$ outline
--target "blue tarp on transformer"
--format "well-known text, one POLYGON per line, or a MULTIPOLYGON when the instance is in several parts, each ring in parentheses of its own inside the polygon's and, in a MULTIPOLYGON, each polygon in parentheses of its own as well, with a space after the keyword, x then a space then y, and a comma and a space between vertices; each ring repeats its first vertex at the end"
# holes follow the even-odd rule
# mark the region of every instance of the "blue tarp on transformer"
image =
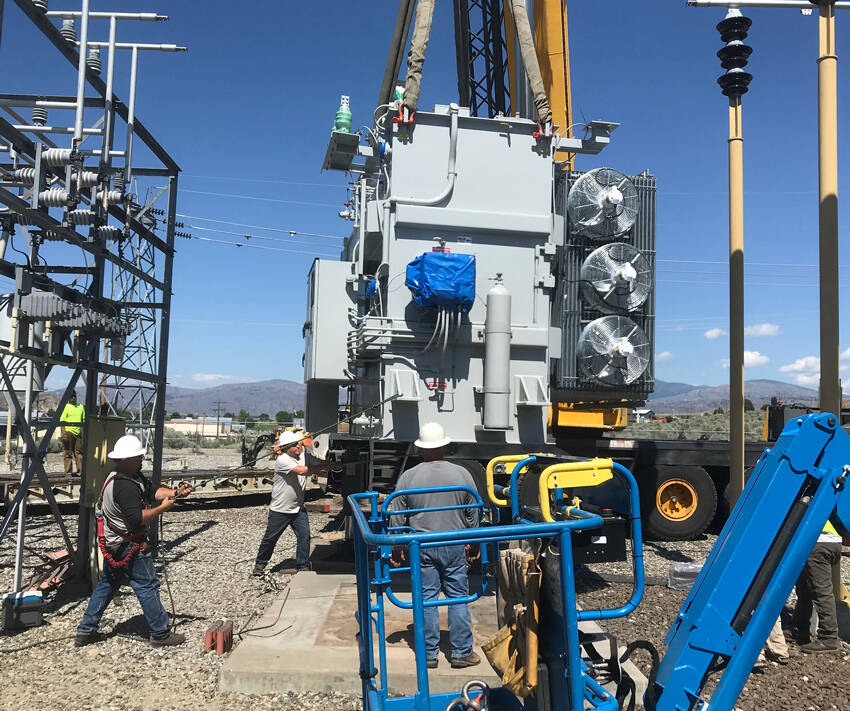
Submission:
POLYGON ((458 310, 464 313, 469 311, 475 299, 475 255, 441 252, 426 252, 409 263, 407 267, 405 284, 410 290, 417 305, 428 308, 458 310))

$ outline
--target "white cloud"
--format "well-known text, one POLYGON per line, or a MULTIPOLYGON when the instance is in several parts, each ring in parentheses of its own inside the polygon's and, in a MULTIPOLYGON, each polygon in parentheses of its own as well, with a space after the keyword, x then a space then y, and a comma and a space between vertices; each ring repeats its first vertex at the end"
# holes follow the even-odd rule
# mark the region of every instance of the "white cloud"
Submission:
POLYGON ((815 356, 805 356, 807 357, 800 358, 789 364, 784 365, 779 368, 780 372, 789 373, 806 373, 810 374, 819 372, 820 364, 819 358, 815 356))
POLYGON ((744 332, 745 336, 758 337, 776 336, 780 334, 781 331, 779 325, 770 323, 764 323, 760 324, 756 324, 751 326, 745 327, 744 332))
POLYGON ((661 362, 670 360, 673 358, 673 354, 667 350, 656 355, 655 362, 661 362))
POLYGON ((769 362, 769 357, 757 351, 750 351, 744 350, 744 363, 745 367, 754 367, 764 365, 769 362))
POLYGON ((221 381, 233 381, 242 380, 242 378, 238 376, 218 374, 196 373, 191 376, 193 381, 207 383, 221 381))
POLYGON ((819 373, 813 373, 809 374, 803 373, 799 373, 794 375, 795 382, 800 385, 814 387, 818 386, 820 377, 819 373))
POLYGON ((850 348, 848 348, 840 354, 840 360, 845 361, 850 360, 850 348))
POLYGON ((707 331, 706 331, 704 335, 706 339, 713 340, 717 339, 726 334, 725 330, 718 328, 713 328, 707 331))
POLYGON ((792 374, 792 378, 798 385, 810 387, 819 385, 820 375, 820 361, 818 357, 814 356, 806 356, 796 360, 789 364, 784 365, 779 368, 780 372, 792 374))
MULTIPOLYGON (((755 367, 767 364, 769 361, 769 357, 757 351, 750 351, 744 350, 744 367, 755 367)), ((722 368, 727 369, 730 367, 730 363, 729 359, 723 359, 718 362, 722 368)))

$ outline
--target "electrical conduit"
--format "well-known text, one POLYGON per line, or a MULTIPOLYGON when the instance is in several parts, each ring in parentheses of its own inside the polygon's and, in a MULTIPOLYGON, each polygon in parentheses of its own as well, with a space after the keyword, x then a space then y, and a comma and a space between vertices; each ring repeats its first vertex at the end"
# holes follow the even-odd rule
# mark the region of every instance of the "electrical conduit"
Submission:
POLYGON ((451 195, 455 185, 457 174, 456 164, 458 129, 458 116, 459 108, 457 104, 453 103, 449 105, 450 119, 450 137, 447 173, 447 183, 442 192, 431 198, 420 198, 401 196, 389 196, 389 203, 428 206, 436 205, 448 199, 451 195))

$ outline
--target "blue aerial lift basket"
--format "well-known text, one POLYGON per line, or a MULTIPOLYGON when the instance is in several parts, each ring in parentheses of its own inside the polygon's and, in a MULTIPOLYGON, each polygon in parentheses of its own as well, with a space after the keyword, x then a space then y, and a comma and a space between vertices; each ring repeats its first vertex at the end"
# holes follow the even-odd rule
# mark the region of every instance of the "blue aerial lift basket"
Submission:
MULTIPOLYGON (((425 653, 424 608, 473 602, 487 591, 488 575, 483 576, 481 588, 464 598, 423 600, 421 580, 421 550, 439 546, 481 544, 482 565, 485 571, 491 562, 488 552, 502 542, 541 538, 550 539, 559 549, 559 597, 563 614, 549 615, 556 628, 548 630, 558 649, 553 658, 547 661, 551 689, 561 701, 556 708, 566 711, 581 711, 588 708, 603 711, 614 711, 619 707, 616 698, 593 677, 581 655, 578 620, 624 616, 634 608, 633 604, 614 610, 581 611, 577 610, 571 539, 572 533, 601 527, 603 520, 601 516, 570 506, 568 521, 532 522, 522 517, 518 507, 512 512, 515 523, 508 525, 483 525, 470 529, 418 533, 403 525, 394 525, 391 519, 405 514, 470 507, 458 505, 425 509, 389 510, 389 504, 400 492, 393 493, 380 505, 375 491, 350 496, 349 501, 354 518, 354 541, 358 599, 359 649, 364 708, 370 711, 442 711, 462 693, 430 694, 425 653), (412 610, 418 692, 413 697, 390 697, 388 691, 384 613, 386 599, 396 606, 412 610), (412 602, 401 601, 393 591, 393 575, 410 574, 412 602), (408 566, 395 568, 389 562, 394 548, 406 548, 408 566)), ((614 463, 617 475, 625 481, 631 492, 633 530, 635 534, 636 604, 643 592, 643 575, 637 485, 629 471, 614 463)), ((475 497, 475 509, 482 513, 489 507, 473 489, 461 486, 410 489, 403 493, 467 491, 475 497)), ((520 461, 511 473, 514 491, 519 472, 538 457, 533 455, 520 461)), ((505 700, 510 694, 506 692, 500 698, 500 706, 508 711, 505 700)), ((520 709, 520 702, 513 697, 513 704, 520 709)), ((544 457, 548 461, 558 458, 544 457)))
MULTIPOLYGON (((490 565, 499 542, 543 538, 558 549, 557 594, 540 597, 541 619, 546 618, 547 643, 541 646, 539 662, 547 668, 539 683, 549 685, 534 699, 534 711, 619 710, 622 696, 606 690, 595 677, 596 669, 582 658, 578 622, 629 615, 643 594, 643 569, 637 487, 632 475, 614 462, 609 467, 629 488, 636 592, 627 604, 614 610, 577 610, 571 534, 601 527, 602 517, 581 509, 563 490, 567 480, 545 475, 557 458, 533 454, 525 458, 501 457, 513 465, 508 487, 495 486, 492 467, 488 467, 488 495, 493 504, 511 509, 511 524, 422 533, 392 523, 392 516, 406 513, 387 510, 394 493, 380 506, 376 492, 349 496, 354 519, 360 659, 364 709, 368 711, 479 711, 482 705, 507 711, 521 707, 521 701, 502 688, 472 700, 469 687, 450 694, 430 694, 425 657, 424 608, 475 601, 487 588, 486 574, 480 590, 464 598, 424 601, 421 589, 421 550, 436 546, 482 543, 482 564, 490 565), (414 696, 391 698, 388 693, 384 622, 384 597, 394 604, 412 609, 418 689, 414 696), (542 463, 539 497, 550 496, 556 520, 528 521, 518 499, 519 476, 527 466, 542 463), (412 602, 401 601, 393 592, 393 575, 410 574, 412 586, 412 602), (392 549, 406 547, 410 565, 402 569, 390 566, 392 549)), ((773 448, 764 452, 666 637, 667 654, 653 665, 643 706, 650 711, 731 711, 764 644, 827 520, 846 536, 850 530, 850 498, 846 481, 850 472, 850 437, 827 412, 789 421, 773 448), (702 697, 702 690, 710 674, 720 674, 710 700, 702 697)), ((489 508, 475 491, 464 486, 411 490, 417 493, 464 490, 475 496, 475 508, 483 513, 489 508)), ((562 467, 574 471, 578 464, 564 460, 562 467)))

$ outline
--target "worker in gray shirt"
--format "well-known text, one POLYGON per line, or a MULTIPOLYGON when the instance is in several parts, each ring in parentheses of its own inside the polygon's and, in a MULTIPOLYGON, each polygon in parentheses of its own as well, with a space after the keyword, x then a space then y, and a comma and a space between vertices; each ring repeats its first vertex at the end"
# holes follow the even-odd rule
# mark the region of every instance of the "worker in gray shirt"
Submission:
MULTIPOLYGON (((423 461, 402 474, 396 486, 396 491, 439 486, 466 486, 476 491, 475 483, 467 469, 444 460, 446 448, 450 441, 439 423, 426 423, 420 429, 419 438, 415 442, 423 461)), ((470 492, 460 491, 417 494, 402 494, 390 502, 390 510, 407 510, 468 504, 470 508, 420 512, 405 516, 405 523, 417 531, 438 531, 471 528, 479 524, 479 511, 475 497, 470 492)), ((468 552, 463 544, 422 549, 421 554, 421 574, 424 600, 438 599, 441 590, 447 598, 465 597, 469 594, 467 575, 467 558, 478 557, 478 551, 468 552)), ((461 668, 477 665, 481 660, 473 651, 473 639, 470 614, 466 603, 447 606, 450 637, 452 652, 449 660, 452 668, 461 668)), ((436 668, 438 664, 439 625, 438 608, 425 607, 426 656, 428 668, 436 668)), ((402 524, 397 515, 393 521, 394 526, 402 524)))

